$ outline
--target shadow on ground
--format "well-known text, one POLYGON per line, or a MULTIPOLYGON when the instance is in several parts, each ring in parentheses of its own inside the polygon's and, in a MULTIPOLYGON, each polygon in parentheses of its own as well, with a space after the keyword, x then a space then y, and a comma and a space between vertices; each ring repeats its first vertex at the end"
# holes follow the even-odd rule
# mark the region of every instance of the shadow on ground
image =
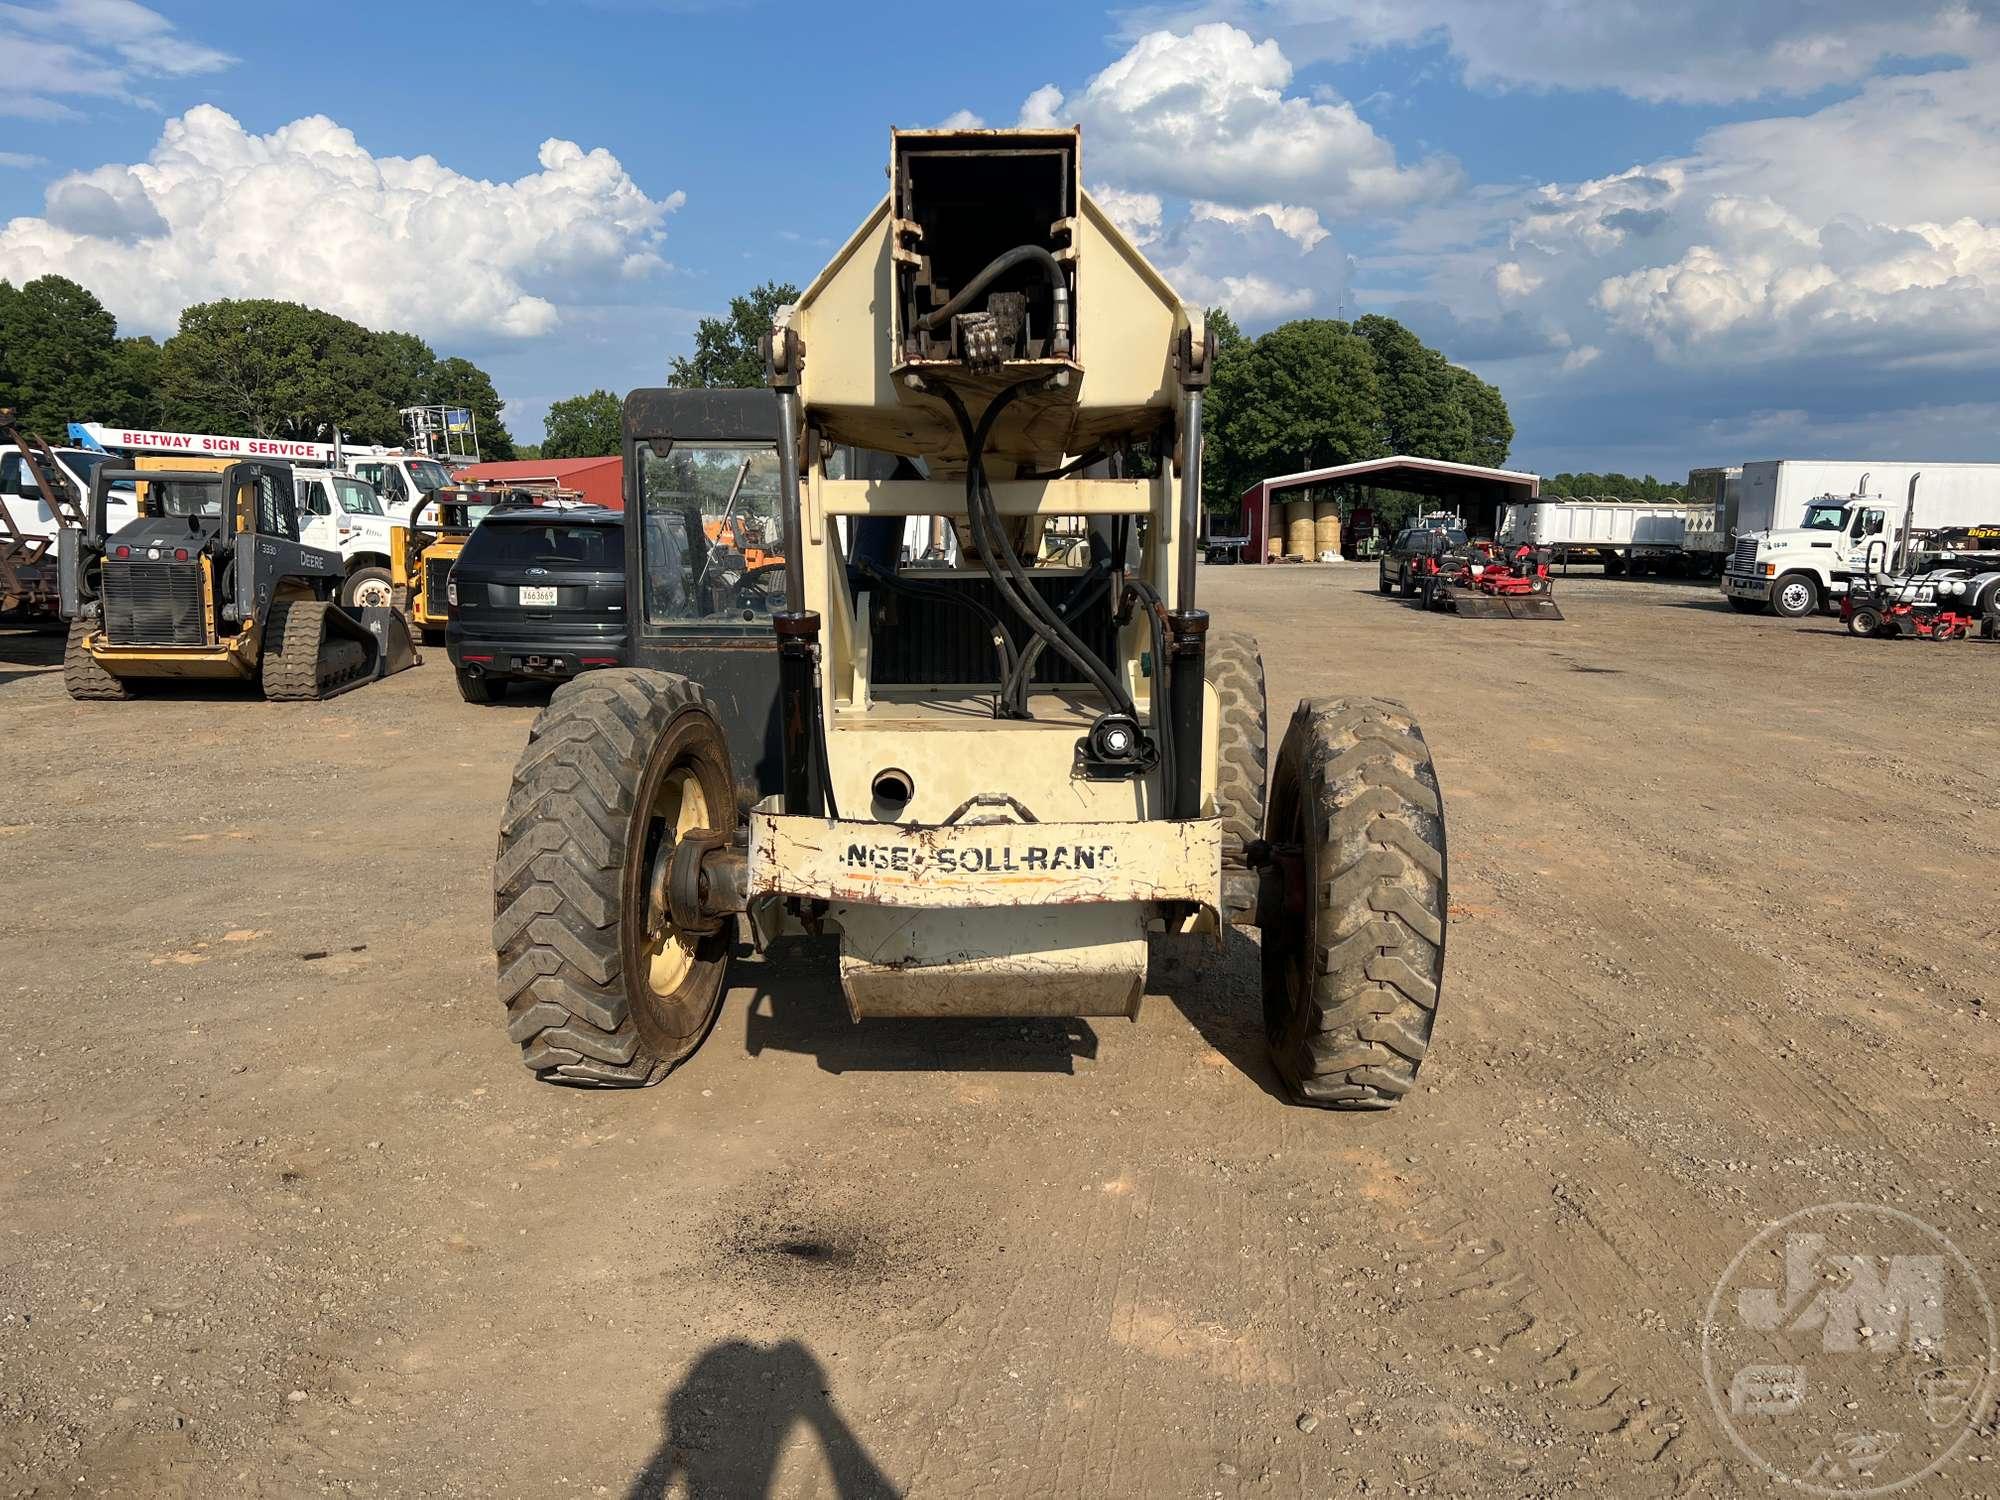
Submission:
POLYGON ((1094 1060, 1098 1051, 1098 1033, 1082 1019, 1005 1018, 1001 1019, 895 1018, 851 1019, 839 983, 837 938, 787 940, 775 945, 765 957, 739 962, 732 971, 732 984, 751 991, 745 1014, 744 1050, 753 1057, 767 1049, 811 1055, 825 1072, 955 1070, 1074 1074, 1077 1059, 1094 1060))
POLYGON ((662 1500, 671 1493, 693 1497, 762 1497, 771 1494, 779 1463, 800 1427, 814 1444, 839 1500, 877 1500, 900 1493, 837 1409, 832 1398, 827 1371, 804 1345, 790 1340, 769 1346, 731 1339, 704 1351, 663 1405, 661 1443, 626 1492, 627 1500, 662 1500))
POLYGON ((1147 985, 1148 993, 1167 996, 1208 1045, 1270 1097, 1284 1104, 1290 1101, 1270 1061, 1262 1010, 1262 950, 1244 929, 1225 927, 1222 951, 1217 955, 1208 937, 1174 937, 1155 939, 1147 985))
POLYGON ((60 669, 66 636, 59 626, 24 625, 0 627, 0 686, 17 679, 36 676, 60 669))

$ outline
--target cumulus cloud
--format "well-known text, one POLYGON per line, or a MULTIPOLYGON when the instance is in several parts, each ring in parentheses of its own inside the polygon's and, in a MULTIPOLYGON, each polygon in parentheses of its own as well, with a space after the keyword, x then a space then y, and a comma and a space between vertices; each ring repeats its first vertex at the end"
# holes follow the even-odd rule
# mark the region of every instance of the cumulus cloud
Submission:
POLYGON ((220 70, 236 61, 228 53, 182 36, 166 17, 132 0, 45 0, 41 3, 0 3, 0 35, 6 36, 6 80, 0 87, 0 116, 53 120, 79 119, 82 113, 68 100, 91 98, 151 106, 143 92, 148 80, 181 79, 220 70))
POLYGON ((2000 329, 2000 178, 1964 166, 1992 159, 2000 147, 2000 62, 1967 67, 1871 80, 1851 97, 1816 111, 1731 124, 1706 133, 1691 154, 1578 183, 1547 185, 1527 199, 1510 225, 1493 285, 1504 302, 1536 309, 1560 322, 1579 344, 1623 333, 1672 362, 1859 356, 1898 361, 1952 357, 1984 359, 2000 329))
POLYGON ((1329 232, 1322 227, 1318 213, 1310 208, 1281 204, 1265 204, 1245 209, 1198 200, 1191 205, 1191 214, 1196 219, 1243 225, 1257 219, 1262 219, 1299 244, 1302 250, 1309 251, 1329 237, 1329 232))
POLYGON ((1257 41, 1235 26, 1204 23, 1183 34, 1161 29, 1139 37, 1124 54, 1074 92, 1047 85, 1026 100, 1019 119, 1024 126, 1077 122, 1085 126, 1085 164, 1135 188, 1252 211, 1277 202, 1338 214, 1379 215, 1443 195, 1459 183, 1460 171, 1448 158, 1434 157, 1406 164, 1347 101, 1290 93, 1293 67, 1276 40, 1257 41))
POLYGON ((1586 6, 1533 0, 1170 0, 1128 11, 1123 18, 1129 35, 1211 21, 1233 22, 1277 39, 1297 62, 1343 61, 1380 48, 1444 47, 1474 87, 1613 89, 1642 100, 1714 103, 1809 93, 1866 79, 1888 59, 1988 55, 1995 44, 1990 24, 1970 0, 1767 0, 1685 0, 1669 6, 1654 0, 1591 0, 1586 6))
POLYGON ((1129 191, 1115 186, 1101 185, 1089 189, 1093 199, 1105 213, 1135 244, 1143 247, 1157 240, 1161 229, 1164 210, 1162 200, 1155 194, 1129 191))
POLYGON ((126 325, 155 332, 170 332, 183 305, 223 297, 269 296, 311 303, 372 326, 468 340, 544 335, 558 324, 561 304, 591 300, 596 283, 645 276, 660 268, 664 222, 684 196, 648 197, 609 152, 551 138, 538 151, 538 169, 507 183, 465 177, 431 158, 373 157, 346 128, 320 115, 297 120, 267 135, 251 134, 225 112, 205 104, 167 122, 147 162, 67 175, 48 188, 43 216, 17 218, 0 228, 0 276, 18 281, 51 272, 70 276, 94 290, 126 325))

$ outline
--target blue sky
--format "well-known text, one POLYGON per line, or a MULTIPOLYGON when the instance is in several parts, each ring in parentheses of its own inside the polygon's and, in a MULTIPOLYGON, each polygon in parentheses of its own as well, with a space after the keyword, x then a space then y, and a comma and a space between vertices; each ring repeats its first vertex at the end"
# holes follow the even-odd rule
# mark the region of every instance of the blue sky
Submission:
POLYGON ((0 0, 12 82, 0 96, 0 277, 60 270, 92 286, 131 331, 167 332, 184 303, 224 295, 286 295, 418 334, 493 371, 518 439, 534 440, 547 402, 583 389, 657 383, 701 316, 767 277, 803 282, 881 193, 889 125, 1081 122, 1087 180, 1191 300, 1225 303, 1253 332, 1289 316, 1390 311, 1503 388, 1517 414, 1517 464, 1655 471, 1784 454, 1991 459, 2000 275, 2000 56, 1987 6, 1960 0, 1639 3, 1635 0, 1205 0, 1135 9, 1016 2, 998 30, 976 7, 598 0, 594 3, 346 4, 336 33, 324 7, 211 0, 147 7, 130 0, 0 0))

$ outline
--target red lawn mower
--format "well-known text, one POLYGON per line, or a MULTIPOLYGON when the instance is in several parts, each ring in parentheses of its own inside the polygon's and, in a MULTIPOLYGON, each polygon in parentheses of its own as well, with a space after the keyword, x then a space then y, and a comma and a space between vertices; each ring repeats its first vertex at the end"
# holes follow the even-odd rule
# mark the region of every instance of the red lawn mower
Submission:
POLYGON ((1491 541, 1473 541, 1437 556, 1417 559, 1421 602, 1426 609, 1454 612, 1462 617, 1560 620, 1564 617, 1552 599, 1548 550, 1525 545, 1509 550, 1491 541))

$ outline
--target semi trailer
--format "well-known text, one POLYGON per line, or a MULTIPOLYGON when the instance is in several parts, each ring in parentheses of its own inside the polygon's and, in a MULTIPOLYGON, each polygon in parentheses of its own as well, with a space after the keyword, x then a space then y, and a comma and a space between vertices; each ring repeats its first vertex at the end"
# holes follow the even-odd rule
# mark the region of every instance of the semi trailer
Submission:
POLYGON ((1557 563, 1579 560, 1601 562, 1611 576, 1630 572, 1719 573, 1725 548, 1716 510, 1712 504, 1663 504, 1608 498, 1537 500, 1504 508, 1495 540, 1505 545, 1547 549, 1557 563))

